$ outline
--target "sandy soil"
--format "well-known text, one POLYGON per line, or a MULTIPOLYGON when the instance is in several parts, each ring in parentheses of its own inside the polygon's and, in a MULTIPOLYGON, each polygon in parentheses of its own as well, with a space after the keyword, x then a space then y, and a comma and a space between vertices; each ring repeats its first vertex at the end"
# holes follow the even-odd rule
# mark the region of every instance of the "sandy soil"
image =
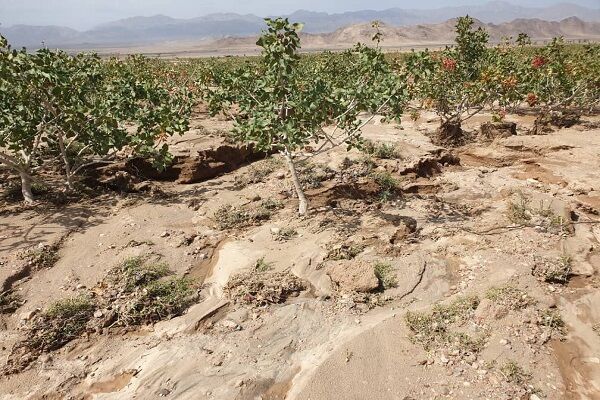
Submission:
MULTIPOLYGON (((0 282, 22 295, 26 302, 14 313, 0 315, 0 364, 4 364, 14 344, 23 338, 27 319, 52 301, 94 288, 112 268, 129 256, 150 255, 166 261, 174 272, 194 278, 202 286, 200 301, 179 317, 125 333, 108 329, 88 334, 39 359, 22 373, 0 377, 0 399, 300 399, 304 400, 347 399, 600 399, 600 133, 598 118, 539 137, 525 134, 534 121, 528 116, 509 116, 518 123, 519 135, 487 142, 475 141, 459 148, 445 149, 433 145, 428 133, 435 131, 436 121, 427 115, 415 123, 407 120, 402 126, 372 123, 365 128, 365 138, 397 144, 401 157, 391 160, 376 160, 376 171, 387 171, 397 179, 404 194, 383 204, 373 198, 369 177, 354 177, 351 168, 341 166, 345 158, 361 162, 362 152, 336 149, 312 159, 314 166, 335 171, 307 190, 313 209, 307 218, 297 218, 288 174, 280 162, 260 182, 244 184, 269 160, 254 162, 211 180, 185 185, 170 181, 148 182, 159 194, 106 192, 95 198, 59 206, 44 203, 31 209, 9 202, 0 203, 0 282), (466 295, 480 298, 475 310, 451 329, 484 340, 478 352, 451 344, 424 348, 406 323, 407 312, 428 314, 437 305, 449 305, 466 295), (229 297, 226 289, 231 276, 248 270, 262 257, 277 272, 289 272, 306 282, 306 290, 280 304, 256 307, 229 297), (213 215, 224 203, 256 210, 265 199, 281 201, 284 207, 259 224, 221 231, 213 215), (22 272, 21 251, 58 242, 58 260, 51 268, 22 272), (568 284, 546 283, 535 271, 568 257, 573 272, 568 284), (362 245, 354 260, 328 261, 331 250, 348 243, 362 245), (509 208, 525 199, 532 219, 521 225, 507 218, 509 208), (384 291, 372 268, 381 261, 389 265, 396 284, 384 291), (544 325, 542 316, 549 311, 559 313, 565 325, 563 332, 544 325), (518 297, 489 297, 490 288, 513 288, 518 297), (298 233, 287 240, 277 240, 277 233, 291 227, 298 233), (461 163, 438 163, 449 153, 459 158, 461 163), (505 367, 513 360, 521 374, 512 376, 505 367)), ((222 144, 227 122, 199 117, 190 132, 174 141, 173 151, 182 158, 222 144)), ((469 122, 465 129, 473 131, 491 117, 484 115, 469 122)), ((423 335, 435 335, 435 327, 423 335)))

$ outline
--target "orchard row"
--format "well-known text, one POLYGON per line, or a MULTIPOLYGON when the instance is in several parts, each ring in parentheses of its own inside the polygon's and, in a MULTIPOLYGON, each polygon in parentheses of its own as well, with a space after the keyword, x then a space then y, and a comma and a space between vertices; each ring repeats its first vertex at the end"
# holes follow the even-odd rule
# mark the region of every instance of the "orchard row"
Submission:
POLYGON ((462 123, 483 110, 491 110, 497 123, 509 112, 528 107, 543 116, 553 113, 594 113, 600 103, 600 44, 571 46, 556 38, 545 47, 533 47, 525 34, 491 47, 485 29, 475 28, 471 17, 458 19, 455 44, 443 50, 414 52, 398 57, 386 57, 379 47, 382 35, 374 23, 373 46, 360 45, 341 53, 299 54, 301 24, 294 24, 285 19, 266 19, 267 27, 257 43, 262 49, 262 57, 250 58, 235 57, 168 61, 137 56, 104 60, 95 55, 69 55, 60 51, 40 50, 35 53, 12 49, 4 38, 0 38, 0 162, 20 176, 24 200, 34 202, 31 185, 48 160, 61 161, 66 190, 75 190, 78 175, 95 165, 134 155, 148 157, 160 168, 170 163, 167 137, 188 131, 192 109, 201 102, 214 114, 222 113, 234 122, 233 136, 242 143, 251 143, 258 149, 278 152, 287 160, 300 202, 299 213, 306 214, 308 205, 295 170, 295 157, 310 143, 317 146, 313 155, 338 146, 350 148, 362 146, 361 128, 376 115, 399 121, 402 116, 418 117, 421 111, 433 111, 440 117, 440 129, 459 132, 462 123))

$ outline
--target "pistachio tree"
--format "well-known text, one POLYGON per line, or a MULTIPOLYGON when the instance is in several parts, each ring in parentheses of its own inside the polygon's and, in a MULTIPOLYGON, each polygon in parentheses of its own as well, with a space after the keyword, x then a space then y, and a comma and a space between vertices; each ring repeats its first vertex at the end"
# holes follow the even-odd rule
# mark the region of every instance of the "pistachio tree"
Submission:
POLYGON ((74 176, 87 167, 100 162, 111 162, 119 151, 128 148, 130 154, 148 155, 162 161, 168 158, 168 148, 164 142, 167 136, 187 131, 191 100, 185 88, 167 87, 158 75, 144 74, 145 60, 139 56, 124 61, 114 60, 107 62, 94 55, 81 54, 73 56, 61 51, 40 50, 35 53, 12 49, 3 37, 0 42, 0 162, 20 174, 23 197, 26 202, 33 202, 32 184, 34 167, 42 170, 49 159, 57 157, 63 165, 66 187, 70 190, 74 188, 74 176))
POLYGON ((224 112, 234 120, 233 134, 240 142, 252 144, 259 150, 279 152, 287 162, 299 203, 298 211, 301 216, 308 212, 308 202, 299 179, 295 164, 303 148, 310 143, 318 145, 315 154, 340 146, 353 147, 361 144, 361 128, 377 114, 382 114, 392 118, 399 118, 405 95, 405 89, 398 77, 393 74, 380 51, 360 44, 341 57, 347 62, 332 64, 328 58, 314 58, 305 64, 299 54, 301 24, 291 23, 285 18, 266 19, 267 27, 256 44, 263 48, 261 65, 243 66, 233 71, 213 74, 206 83, 205 97, 213 113, 224 112), (361 112, 369 112, 369 117, 360 118, 361 112))
POLYGON ((475 29, 475 21, 469 16, 457 19, 455 44, 438 53, 426 51, 420 52, 413 52, 408 58, 405 66, 404 72, 420 108, 433 110, 440 118, 440 132, 443 136, 453 138, 462 136, 461 124, 482 110, 490 102, 491 93, 481 78, 488 60, 487 53, 488 34, 480 27, 475 29))

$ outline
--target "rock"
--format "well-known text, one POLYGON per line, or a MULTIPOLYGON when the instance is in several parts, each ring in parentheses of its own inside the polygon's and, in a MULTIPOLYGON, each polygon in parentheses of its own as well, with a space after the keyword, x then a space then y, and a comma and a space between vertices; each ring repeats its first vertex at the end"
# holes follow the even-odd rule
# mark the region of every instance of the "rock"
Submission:
POLYGON ((485 298, 481 300, 481 301, 474 313, 475 320, 481 321, 485 320, 488 316, 492 316, 494 307, 493 302, 489 299, 485 298))
POLYGON ((160 397, 164 397, 168 396, 171 392, 169 389, 163 388, 157 392, 157 395, 160 397))
POLYGON ((161 233, 160 236, 160 237, 164 238, 170 236, 170 233, 166 231, 165 231, 161 233))
POLYGON ((35 309, 30 311, 22 314, 20 319, 23 321, 29 321, 41 310, 38 308, 35 309))
POLYGON ((281 231, 281 229, 276 227, 274 227, 270 229, 271 233, 271 234, 276 235, 278 235, 281 231))
POLYGON ((96 310, 94 313, 94 317, 97 318, 101 318, 104 314, 101 310, 96 310))
POLYGON ((342 292, 357 292, 362 293, 371 292, 379 288, 379 281, 375 274, 372 263, 360 260, 343 260, 341 261, 332 262, 327 272, 331 279, 339 288, 342 292))
POLYGON ((529 400, 541 400, 540 397, 535 394, 531 394, 529 398, 529 400))
POLYGON ((275 176, 276 178, 281 180, 284 179, 285 179, 285 173, 283 172, 278 172, 275 176))
POLYGON ((224 320, 219 322, 218 325, 220 325, 222 327, 232 331, 238 331, 242 329, 242 328, 239 324, 234 321, 230 319, 226 319, 224 320))

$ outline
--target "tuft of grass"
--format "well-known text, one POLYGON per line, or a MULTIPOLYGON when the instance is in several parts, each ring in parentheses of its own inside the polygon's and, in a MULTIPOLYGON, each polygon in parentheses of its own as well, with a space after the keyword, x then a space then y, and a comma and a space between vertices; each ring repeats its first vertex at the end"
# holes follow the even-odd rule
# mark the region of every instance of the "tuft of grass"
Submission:
POLYGON ((507 285, 506 286, 490 288, 486 293, 485 297, 497 304, 512 310, 520 310, 526 308, 534 303, 534 299, 522 290, 513 286, 507 285))
POLYGON ((88 296, 79 296, 79 297, 63 299, 53 303, 42 313, 36 316, 28 324, 26 330, 26 337, 23 341, 16 343, 12 349, 2 373, 8 375, 21 372, 37 359, 41 354, 59 349, 69 342, 78 337, 86 330, 88 322, 92 319, 95 308, 94 302, 88 296))
POLYGON ((0 294, 0 314, 9 314, 14 312, 25 303, 23 299, 22 296, 10 290, 0 294))
POLYGON ((378 196, 381 202, 385 202, 389 201, 394 198, 398 190, 399 183, 390 173, 386 171, 387 172, 379 172, 374 175, 374 179, 377 184, 380 188, 378 196))
POLYGON ((507 381, 513 384, 521 386, 526 384, 531 378, 530 374, 524 371, 524 370, 518 363, 513 360, 509 360, 499 369, 507 381))
POLYGON ((143 257, 132 257, 127 259, 119 266, 111 272, 113 282, 118 282, 124 291, 131 292, 137 288, 148 284, 171 274, 169 267, 164 263, 153 263, 147 264, 143 257))
POLYGON ((196 291, 192 281, 186 278, 172 277, 172 273, 167 264, 159 262, 148 262, 144 257, 133 257, 127 259, 108 274, 107 285, 117 290, 115 291, 106 291, 109 297, 102 299, 116 311, 116 321, 114 325, 125 327, 151 323, 181 315, 195 300, 196 291))
POLYGON ((250 213, 242 209, 229 204, 221 206, 214 214, 214 219, 216 222, 219 229, 225 230, 242 227, 248 225, 251 219, 250 213))
POLYGON ((451 327, 463 325, 468 319, 472 318, 473 314, 480 302, 478 298, 474 296, 462 297, 447 305, 435 305, 430 313, 412 312, 407 312, 405 319, 408 327, 412 333, 411 341, 421 345, 427 350, 435 349, 449 346, 463 352, 477 353, 482 349, 485 342, 485 337, 474 338, 465 333, 453 331, 451 327))
POLYGON ((374 268, 374 272, 380 283, 381 288, 385 290, 392 288, 397 287, 398 283, 395 271, 390 263, 377 262, 374 268))
POLYGON ((325 259, 334 261, 347 260, 352 260, 357 256, 365 250, 365 245, 359 244, 349 243, 351 244, 344 244, 330 249, 325 259))

